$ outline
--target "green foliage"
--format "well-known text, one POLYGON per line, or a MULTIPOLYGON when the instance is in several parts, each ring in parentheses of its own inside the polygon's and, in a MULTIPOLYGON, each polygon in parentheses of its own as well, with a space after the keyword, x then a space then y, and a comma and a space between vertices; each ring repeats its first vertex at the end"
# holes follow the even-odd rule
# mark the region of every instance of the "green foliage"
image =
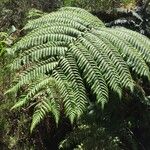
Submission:
MULTIPOLYGON (((0 116, 1 114, 0 121, 0 134, 1 132, 0 141, 0 149, 17 149, 16 146, 17 145, 21 145, 19 142, 29 138, 25 136, 27 135, 27 134, 21 137, 21 134, 25 131, 20 131, 24 129, 24 127, 23 126, 25 122, 23 118, 19 123, 19 117, 22 118, 25 116, 19 113, 10 112, 11 107, 14 105, 15 97, 15 95, 11 95, 11 94, 6 96, 4 95, 4 91, 6 91, 10 85, 10 84, 13 74, 7 66, 12 60, 13 59, 13 55, 11 55, 11 51, 9 51, 7 50, 9 46, 13 43, 13 37, 9 34, 5 32, 0 32, 0 116)), ((29 116, 28 119, 29 121, 29 116)), ((27 145, 27 140, 26 143, 27 145)))
MULTIPOLYGON (((60 144, 59 147, 60 150, 68 150, 72 149, 81 150, 94 150, 99 149, 99 150, 103 149, 108 150, 120 150, 122 149, 118 146, 121 144, 122 144, 119 138, 111 135, 104 127, 100 126, 100 124, 96 124, 95 122, 87 123, 87 120, 85 123, 82 119, 82 123, 78 124, 76 128, 69 134, 66 137, 60 144)), ((93 121, 92 119, 91 121, 93 121)))
POLYGON ((79 125, 77 129, 73 129, 75 130, 67 136, 65 140, 60 143, 59 149, 66 150, 73 149, 80 150, 93 150, 97 149, 114 150, 121 150, 119 147, 120 141, 118 137, 113 137, 106 132, 105 128, 100 127, 94 124, 91 125, 79 125))
POLYGON ((0 32, 0 95, 3 91, 4 92, 5 87, 4 83, 5 85, 5 78, 10 72, 6 66, 8 63, 8 59, 9 61, 10 64, 10 55, 8 55, 9 52, 7 51, 7 47, 11 45, 9 44, 12 43, 12 40, 10 36, 5 32, 0 32))
POLYGON ((57 8, 62 4, 62 1, 58 0, 22 0, 0 0, 0 31, 5 31, 11 27, 13 25, 15 25, 18 29, 22 28, 27 21, 27 19, 29 17, 36 18, 38 17, 36 16, 40 16, 42 15, 42 11, 47 12, 49 12, 56 9, 57 8), (27 17, 27 15, 30 10, 29 16, 27 17), (39 11, 36 10, 36 11, 33 9, 38 9, 39 11))
POLYGON ((32 8, 34 9, 29 10, 29 12, 27 16, 28 19, 35 19, 40 17, 45 14, 47 14, 39 10, 32 8))
POLYGON ((2 4, 8 2, 10 0, 0 0, 1 5, 2 4))
POLYGON ((129 4, 135 4, 136 0, 122 0, 121 2, 124 4, 128 5, 129 4))
POLYGON ((15 92, 21 89, 23 89, 20 99, 13 108, 19 108, 26 105, 30 108, 35 109, 32 122, 31 131, 48 113, 53 114, 57 123, 58 123, 60 112, 64 112, 66 116, 72 122, 80 117, 86 109, 90 98, 87 92, 89 92, 96 97, 95 101, 102 109, 109 99, 109 92, 112 91, 118 94, 121 99, 123 89, 127 89, 134 90, 135 83, 131 75, 130 71, 140 76, 150 79, 149 65, 150 61, 150 43, 149 39, 133 31, 128 30, 124 28, 106 28, 100 20, 83 9, 71 7, 64 7, 55 12, 43 16, 37 19, 31 21, 23 28, 30 32, 14 45, 12 49, 15 53, 20 53, 11 65, 11 68, 16 69, 18 73, 16 76, 15 85, 6 92, 15 92))
POLYGON ((0 56, 1 58, 4 53, 5 53, 5 49, 6 45, 5 47, 6 43, 5 45, 6 41, 5 41, 8 35, 6 35, 8 34, 4 32, 0 32, 0 56))
POLYGON ((149 110, 149 106, 143 103, 144 101, 144 95, 142 91, 136 87, 136 91, 132 96, 131 92, 128 96, 128 92, 125 91, 121 102, 114 93, 111 93, 111 98, 114 101, 109 101, 106 105, 103 111, 99 108, 99 106, 92 103, 89 106, 86 113, 81 117, 73 128, 73 129, 62 141, 58 147, 62 150, 78 149, 77 150, 83 149, 86 150, 104 149, 111 150, 123 150, 127 149, 136 150, 146 148, 144 149, 149 149, 149 135, 150 131, 149 126, 150 119, 149 110))
POLYGON ((75 0, 71 3, 75 6, 80 7, 90 11, 95 11, 95 12, 103 10, 108 10, 113 8, 111 7, 114 7, 115 2, 111 0, 108 0, 106 4, 106 1, 104 0, 93 0, 91 4, 91 1, 89 0, 75 0))
POLYGON ((74 0, 64 0, 64 6, 71 6, 74 2, 74 0))
POLYGON ((108 11, 109 13, 109 11, 114 9, 116 7, 120 7, 118 6, 124 5, 125 7, 129 5, 133 5, 134 7, 135 3, 135 0, 107 0, 107 3, 106 0, 93 0, 91 3, 91 0, 64 0, 64 6, 73 6, 83 8, 90 11, 95 12, 104 11, 108 11))

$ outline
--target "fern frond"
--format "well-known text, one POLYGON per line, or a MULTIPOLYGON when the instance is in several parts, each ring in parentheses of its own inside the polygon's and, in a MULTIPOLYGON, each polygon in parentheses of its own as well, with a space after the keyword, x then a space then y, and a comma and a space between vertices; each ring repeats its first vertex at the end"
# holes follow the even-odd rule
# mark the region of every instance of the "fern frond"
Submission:
MULTIPOLYGON (((19 108, 28 103, 28 101, 34 97, 37 92, 38 92, 43 88, 45 88, 49 83, 49 85, 53 85, 55 83, 55 79, 51 78, 52 77, 47 77, 44 79, 43 79, 44 77, 42 76, 41 75, 40 80, 36 79, 35 83, 33 82, 29 87, 29 92, 21 99, 16 103, 15 104, 11 109, 14 109, 19 108)), ((47 92, 46 89, 45 91, 47 92)))
POLYGON ((143 59, 142 56, 137 49, 136 49, 131 45, 129 44, 116 33, 114 32, 116 31, 112 31, 109 29, 102 29, 102 31, 98 31, 101 36, 103 36, 113 43, 114 46, 117 47, 118 50, 124 59, 131 68, 137 73, 142 76, 147 76, 150 80, 150 75, 149 68, 146 63, 143 59))
POLYGON ((67 51, 66 42, 48 42, 48 43, 33 47, 33 48, 28 49, 23 52, 22 52, 20 56, 14 60, 10 67, 13 70, 18 69, 24 65, 24 64, 26 65, 32 62, 33 64, 33 61, 38 61, 38 59, 47 57, 47 56, 51 55, 55 56, 53 55, 64 55, 65 51, 67 51))
POLYGON ((45 73, 53 70, 58 64, 58 62, 49 62, 49 60, 44 61, 41 62, 37 65, 35 65, 29 68, 23 72, 17 80, 18 80, 18 83, 10 89, 7 92, 7 93, 17 91, 22 85, 27 84, 30 82, 31 82, 31 80, 36 78, 38 76, 42 74, 46 74, 45 73))
MULTIPOLYGON (((66 77, 60 68, 59 70, 55 71, 54 71, 53 75, 56 79, 57 80, 58 80, 60 88, 60 92, 63 98, 64 105, 65 111, 66 116, 70 119, 71 123, 73 123, 75 119, 79 117, 80 114, 81 116, 81 109, 78 109, 79 106, 78 105, 76 102, 76 90, 73 89, 71 85, 73 84, 69 82, 67 82, 67 78, 66 77)), ((84 105, 83 105, 79 107, 83 107, 82 110, 83 111, 85 107, 84 105)))
POLYGON ((104 37, 102 36, 104 35, 98 34, 99 33, 95 30, 92 31, 92 32, 95 36, 92 37, 96 40, 95 41, 94 44, 97 45, 98 49, 103 53, 107 55, 107 56, 111 61, 111 63, 116 70, 119 75, 120 81, 124 88, 125 87, 129 87, 133 92, 134 82, 130 74, 130 72, 127 65, 123 59, 122 58, 121 54, 118 53, 118 49, 111 43, 111 41, 104 37))
POLYGON ((51 113, 54 115, 56 122, 57 124, 59 119, 60 113, 59 108, 57 103, 54 99, 50 99, 46 98, 44 99, 42 99, 42 101, 36 105, 35 110, 34 112, 32 121, 30 130, 32 134, 33 129, 37 126, 38 123, 39 125, 39 121, 40 122, 45 118, 46 114, 51 113))
POLYGON ((81 69, 83 72, 83 76, 84 78, 87 82, 96 95, 97 97, 97 102, 100 103, 101 103, 103 109, 105 103, 107 102, 108 98, 108 91, 105 80, 104 79, 102 75, 100 70, 96 64, 91 58, 90 55, 85 51, 87 51, 85 47, 82 45, 77 43, 76 45, 71 45, 70 51, 72 52, 74 56, 77 60, 77 64, 81 69))
POLYGON ((85 111, 87 100, 86 90, 82 79, 80 76, 80 74, 77 66, 76 65, 75 59, 72 57, 71 52, 69 55, 69 52, 66 58, 62 58, 60 61, 60 66, 63 71, 65 74, 68 80, 68 81, 72 83, 72 88, 76 91, 75 96, 75 103, 77 104, 76 107, 78 115, 79 118, 83 112, 84 109, 85 111))
POLYGON ((85 27, 90 25, 92 27, 97 26, 99 27, 104 26, 103 22, 101 21, 96 17, 92 15, 86 11, 82 9, 78 8, 68 7, 64 8, 63 8, 56 12, 50 13, 52 14, 45 15, 42 17, 33 21, 28 23, 25 28, 26 29, 33 29, 37 28, 42 25, 52 22, 59 22, 60 20, 60 18, 65 18, 63 19, 65 22, 65 19, 69 19, 81 24, 82 25, 86 26, 85 27), (70 16, 70 14, 71 12, 72 16, 70 16))
POLYGON ((132 91, 134 90, 135 82, 133 80, 130 72, 133 72, 138 75, 148 77, 150 80, 149 62, 150 64, 150 40, 143 36, 133 31, 122 28, 110 29, 105 27, 103 23, 99 19, 88 12, 80 8, 65 7, 55 12, 50 13, 32 21, 28 22, 24 29, 30 31, 25 36, 12 47, 13 51, 19 54, 10 67, 18 72, 16 82, 12 88, 7 91, 9 92, 17 90, 25 84, 27 85, 27 91, 24 91, 23 95, 18 102, 14 105, 13 109, 21 107, 25 105, 29 105, 35 101, 37 105, 34 104, 35 109, 31 130, 32 131, 37 124, 49 113, 53 114, 57 123, 58 121, 60 112, 63 109, 65 114, 73 124, 74 120, 79 118, 87 108, 87 104, 91 101, 89 95, 86 90, 87 87, 91 95, 97 98, 94 101, 102 106, 102 109, 109 98, 109 90, 117 92, 121 99, 123 89, 128 88, 132 91), (40 102, 38 97, 41 97, 40 102), (61 104, 61 110, 60 109, 60 102, 61 104))
POLYGON ((69 43, 73 41, 74 39, 75 41, 75 37, 69 36, 70 35, 58 34, 46 34, 42 35, 35 37, 32 38, 32 37, 25 40, 23 39, 18 42, 13 48, 13 50, 14 52, 22 49, 29 49, 30 47, 37 46, 43 44, 44 44, 50 41, 50 42, 61 41, 66 41, 64 42, 69 43))
POLYGON ((70 27, 59 25, 60 26, 55 25, 53 26, 47 27, 39 29, 35 32, 36 31, 32 31, 29 35, 28 33, 24 38, 24 40, 27 40, 29 38, 33 38, 37 36, 40 36, 46 34, 59 34, 57 33, 62 34, 69 35, 73 37, 76 37, 81 34, 81 33, 82 32, 77 29, 72 28, 74 27, 70 27))
POLYGON ((102 27, 103 26, 104 28, 104 24, 101 20, 100 21, 98 17, 94 16, 85 10, 80 8, 74 7, 63 7, 58 10, 60 11, 66 11, 72 13, 73 13, 78 16, 84 20, 88 22, 95 27, 95 26, 98 27, 102 27))
POLYGON ((79 39, 81 43, 85 46, 88 51, 89 49, 89 52, 97 64, 97 65, 102 72, 102 73, 108 84, 112 89, 118 93, 121 98, 121 88, 120 81, 118 77, 117 71, 115 69, 112 65, 112 62, 109 60, 107 55, 101 51, 101 48, 102 44, 101 46, 97 46, 97 42, 98 42, 97 40, 95 44, 95 39, 92 35, 87 33, 84 37, 83 39, 82 37, 79 39), (94 42, 93 40, 94 38, 94 42), (111 69, 111 73, 110 71, 111 69))
POLYGON ((69 19, 81 24, 82 25, 86 27, 89 26, 90 22, 86 22, 81 18, 75 14, 72 14, 72 16, 70 16, 70 12, 64 11, 65 12, 57 11, 59 12, 54 12, 50 14, 46 15, 45 15, 42 17, 38 19, 34 20, 33 21, 28 23, 25 27, 25 29, 33 29, 38 28, 38 27, 51 22, 51 23, 54 22, 59 22, 62 20, 59 18, 63 18, 64 23, 65 22, 69 19))
POLYGON ((128 30, 124 28, 116 28, 116 30, 115 30, 118 34, 119 35, 120 33, 120 37, 124 38, 127 41, 134 47, 138 49, 140 53, 143 57, 144 60, 149 63, 150 61, 150 46, 149 39, 147 37, 143 36, 140 35, 142 34, 136 33, 138 32, 128 30))
POLYGON ((52 56, 64 56, 67 50, 68 50, 67 47, 58 47, 52 46, 54 47, 49 47, 45 48, 37 49, 34 51, 30 51, 30 52, 27 56, 27 54, 18 61, 21 61, 22 60, 26 62, 26 65, 30 60, 31 62, 38 61, 40 60, 38 59, 44 59, 45 57, 52 56))
POLYGON ((31 31, 31 33, 38 31, 40 29, 42 29, 50 26, 54 26, 58 25, 59 26, 63 26, 72 27, 79 30, 80 31, 84 31, 88 28, 87 27, 73 20, 68 19, 64 18, 66 19, 62 18, 58 18, 60 19, 55 20, 57 19, 51 20, 53 21, 47 22, 45 23, 40 25, 36 24, 37 25, 28 24, 23 28, 26 30, 30 29, 31 31))

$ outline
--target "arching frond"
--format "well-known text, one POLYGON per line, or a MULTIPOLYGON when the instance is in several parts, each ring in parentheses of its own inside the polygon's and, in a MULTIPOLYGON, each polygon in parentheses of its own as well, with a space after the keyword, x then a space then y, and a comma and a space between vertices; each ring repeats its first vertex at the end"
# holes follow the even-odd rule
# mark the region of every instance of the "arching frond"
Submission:
POLYGON ((147 37, 143 36, 140 36, 142 35, 134 31, 127 30, 123 28, 118 28, 115 30, 119 32, 116 33, 120 34, 120 36, 130 43, 133 46, 138 49, 140 53, 143 57, 143 58, 146 62, 150 62, 150 51, 147 49, 150 49, 150 45, 149 40, 147 37))
POLYGON ((47 43, 49 41, 53 42, 60 41, 64 41, 69 43, 74 40, 75 40, 75 37, 74 37, 67 35, 58 33, 56 34, 51 34, 45 33, 47 34, 42 35, 44 34, 35 37, 31 37, 24 40, 25 39, 22 39, 18 42, 19 43, 15 45, 13 49, 14 52, 18 50, 24 49, 28 49, 35 46, 39 46, 39 45, 47 43))
POLYGON ((68 7, 64 7, 66 8, 61 8, 59 11, 51 13, 52 14, 45 15, 39 19, 33 20, 35 21, 30 22, 26 25, 25 29, 32 29, 37 28, 41 25, 48 24, 46 23, 53 22, 59 22, 62 20, 59 18, 63 18, 64 23, 66 19, 69 19, 81 24, 81 25, 88 26, 92 26, 90 27, 96 26, 100 27, 105 25, 98 19, 98 18, 92 15, 86 11, 82 9, 78 8, 68 7), (72 14, 70 17, 70 13, 72 14))
POLYGON ((51 58, 50 60, 43 61, 38 64, 39 65, 34 65, 31 67, 30 67, 26 70, 19 75, 21 76, 17 79, 18 81, 19 82, 8 91, 6 92, 17 91, 22 85, 27 84, 30 82, 31 82, 32 79, 34 79, 39 76, 39 75, 48 73, 48 72, 53 70, 58 64, 57 62, 51 62, 51 58))
POLYGON ((60 66, 63 71, 65 74, 68 80, 68 81, 72 83, 72 88, 75 89, 76 92, 74 97, 75 97, 76 108, 78 116, 79 117, 83 112, 83 107, 85 110, 85 108, 87 101, 86 89, 85 89, 83 81, 81 77, 80 78, 80 74, 74 58, 72 57, 71 52, 69 55, 69 52, 66 58, 62 58, 60 61, 60 66))
MULTIPOLYGON (((15 104, 12 108, 13 109, 17 109, 15 108, 21 107, 27 103, 28 103, 29 100, 33 98, 34 98, 34 97, 38 91, 39 92, 43 87, 44 89, 47 85, 50 86, 50 85, 53 86, 55 82, 55 81, 54 79, 50 77, 46 77, 46 78, 42 76, 38 79, 37 77, 35 80, 36 81, 32 83, 29 87, 29 92, 15 104)), ((47 92, 46 90, 48 89, 45 89, 45 92, 47 92)))
POLYGON ((72 88, 73 83, 69 82, 67 82, 67 78, 61 69, 59 69, 53 73, 53 75, 58 81, 60 85, 60 92, 63 98, 63 100, 65 111, 66 116, 69 117, 70 120, 73 124, 73 121, 81 115, 83 110, 84 110, 86 103, 86 101, 82 101, 84 100, 80 99, 81 100, 80 103, 78 103, 76 95, 77 95, 78 89, 76 89, 76 90, 72 88), (82 104, 82 105, 79 104, 83 103, 82 104))
POLYGON ((123 38, 116 33, 115 35, 115 31, 111 31, 110 29, 101 29, 104 31, 99 31, 99 33, 102 37, 103 36, 112 42, 113 44, 118 50, 122 56, 129 66, 130 67, 137 73, 142 76, 142 75, 147 76, 150 80, 150 75, 149 68, 146 63, 142 57, 142 55, 139 50, 140 49, 137 49, 131 45, 127 42, 125 41, 127 40, 121 39, 123 38))
POLYGON ((80 8, 72 7, 61 7, 63 8, 59 9, 59 11, 67 11, 72 13, 78 16, 84 20, 90 23, 90 25, 96 27, 94 26, 100 27, 104 26, 104 24, 101 20, 100 21, 98 17, 94 16, 85 10, 80 8))
POLYGON ((97 101, 101 103, 103 109, 104 104, 107 102, 108 98, 108 91, 105 80, 104 81, 103 75, 102 75, 100 70, 94 61, 91 59, 90 54, 87 53, 86 48, 82 45, 77 43, 76 45, 72 45, 70 51, 72 52, 74 56, 77 60, 77 64, 81 69, 83 73, 83 76, 86 81, 91 88, 94 93, 95 93, 97 97, 97 101))
POLYGON ((12 51, 20 54, 18 56, 11 65, 12 69, 19 71, 16 82, 16 84, 7 92, 16 91, 25 84, 28 86, 27 91, 23 92, 27 94, 19 99, 20 100, 15 104, 13 108, 18 108, 22 106, 29 105, 35 101, 36 101, 34 106, 35 110, 31 130, 44 118, 44 116, 50 112, 55 116, 56 122, 58 122, 58 112, 63 110, 65 115, 69 118, 71 122, 80 117, 86 109, 87 103, 90 102, 90 96, 95 97, 93 101, 100 104, 103 109, 105 104, 109 99, 109 90, 112 90, 118 94, 121 99, 123 89, 127 88, 133 91, 135 83, 132 78, 130 70, 131 71, 138 75, 144 76, 150 79, 149 62, 150 64, 150 40, 142 35, 133 31, 128 30, 124 28, 113 28, 115 29, 106 28, 103 23, 99 19, 88 12, 80 8, 65 7, 58 10, 58 11, 47 14, 37 19, 28 22, 24 29, 25 30, 29 31, 24 37, 13 46, 12 51), (42 99, 39 101, 38 97, 42 99), (37 79, 41 76, 40 80, 37 79), (52 82, 53 79, 56 82, 52 82))

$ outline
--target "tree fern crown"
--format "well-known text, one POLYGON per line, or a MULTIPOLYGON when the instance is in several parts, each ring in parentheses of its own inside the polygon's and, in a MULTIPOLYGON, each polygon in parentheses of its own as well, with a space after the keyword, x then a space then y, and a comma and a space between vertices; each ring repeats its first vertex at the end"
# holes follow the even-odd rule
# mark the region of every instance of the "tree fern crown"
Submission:
POLYGON ((33 121, 31 127, 31 132, 37 124, 43 119, 46 114, 51 113, 54 117, 57 123, 58 123, 61 111, 64 111, 65 115, 69 118, 71 122, 80 117, 87 107, 87 103, 89 102, 89 95, 86 89, 88 88, 96 98, 95 102, 103 108, 109 97, 109 90, 112 90, 117 93, 121 97, 123 88, 127 88, 133 91, 135 85, 130 72, 132 70, 136 74, 140 76, 144 76, 150 79, 150 74, 148 65, 150 62, 150 43, 149 39, 133 31, 128 30, 124 28, 106 28, 103 23, 99 19, 83 9, 71 7, 64 7, 57 11, 43 16, 37 19, 29 21, 23 29, 29 32, 19 41, 13 46, 13 51, 20 54, 18 56, 11 65, 12 68, 17 70, 16 83, 8 92, 16 91, 25 85, 27 85, 27 90, 25 90, 19 101, 14 105, 13 109, 27 105, 32 105, 35 110, 33 116, 33 121))

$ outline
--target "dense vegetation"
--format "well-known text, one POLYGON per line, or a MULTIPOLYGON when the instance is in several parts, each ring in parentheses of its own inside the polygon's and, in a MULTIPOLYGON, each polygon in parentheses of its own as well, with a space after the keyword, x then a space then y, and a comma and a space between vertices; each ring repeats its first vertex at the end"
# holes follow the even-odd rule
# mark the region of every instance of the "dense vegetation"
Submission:
POLYGON ((96 0, 92 3, 84 0, 75 0, 55 1, 49 0, 45 1, 27 0, 23 1, 9 0, 3 0, 0 5, 1 9, 1 16, 0 24, 1 28, 0 37, 0 65, 1 69, 0 76, 0 112, 1 116, 0 123, 0 149, 12 149, 20 150, 27 149, 62 149, 66 150, 77 149, 94 150, 98 149, 115 150, 149 150, 150 146, 149 141, 150 130, 149 126, 150 122, 149 108, 150 92, 150 64, 149 15, 149 0, 145 1, 127 0, 106 2, 105 0, 96 0), (58 8, 62 6, 74 6, 82 8, 68 7, 58 8))

